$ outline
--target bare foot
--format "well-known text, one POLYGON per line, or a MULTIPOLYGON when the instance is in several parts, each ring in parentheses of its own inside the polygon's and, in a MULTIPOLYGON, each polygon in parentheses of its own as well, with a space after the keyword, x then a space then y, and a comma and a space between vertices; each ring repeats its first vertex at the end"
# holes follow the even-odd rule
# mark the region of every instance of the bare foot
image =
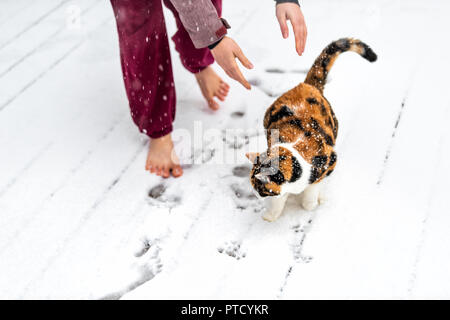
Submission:
POLYGON ((145 168, 152 173, 155 173, 159 176, 166 178, 170 177, 170 174, 175 177, 179 177, 184 173, 179 163, 179 160, 175 153, 172 139, 170 134, 156 139, 151 139, 150 145, 145 168))
POLYGON ((229 89, 229 85, 222 80, 215 72, 210 66, 200 72, 195 74, 195 76, 200 87, 201 91, 203 95, 207 101, 210 108, 216 111, 219 107, 219 105, 214 99, 216 96, 220 101, 224 101, 228 93, 229 89))

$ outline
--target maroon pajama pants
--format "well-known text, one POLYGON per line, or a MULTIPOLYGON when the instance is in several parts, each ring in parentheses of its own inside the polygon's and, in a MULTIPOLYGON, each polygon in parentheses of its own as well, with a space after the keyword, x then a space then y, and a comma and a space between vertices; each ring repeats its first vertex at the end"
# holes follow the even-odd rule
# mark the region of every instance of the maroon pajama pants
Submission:
MULTIPOLYGON (((162 6, 162 0, 111 0, 116 20, 119 37, 121 63, 124 81, 133 120, 142 132, 146 133, 149 137, 154 138, 162 137, 172 131, 172 123, 175 117, 175 110, 176 100, 168 38, 165 23, 162 6)), ((184 28, 177 12, 169 0, 163 0, 166 7, 172 11, 175 17, 178 30, 172 38, 185 68, 194 74, 198 72, 215 62, 208 48, 200 49, 195 48, 187 32, 184 28)), ((221 13, 221 0, 212 0, 220 17, 221 13)))

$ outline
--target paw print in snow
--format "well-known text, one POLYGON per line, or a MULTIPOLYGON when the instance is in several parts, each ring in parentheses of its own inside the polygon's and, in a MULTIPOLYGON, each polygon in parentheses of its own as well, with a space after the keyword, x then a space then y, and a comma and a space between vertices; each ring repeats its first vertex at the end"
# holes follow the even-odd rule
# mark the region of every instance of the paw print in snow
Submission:
POLYGON ((264 205, 263 201, 259 201, 255 194, 254 194, 248 181, 242 183, 234 183, 229 186, 234 194, 234 200, 236 204, 237 209, 244 210, 253 209, 254 212, 259 212, 264 209, 264 205))
POLYGON ((306 229, 310 226, 311 222, 311 220, 309 220, 306 226, 306 227, 301 226, 300 224, 292 226, 291 228, 294 233, 293 240, 292 245, 291 243, 291 248, 293 255, 295 261, 300 262, 308 263, 312 260, 312 256, 306 256, 302 253, 304 241, 306 236, 306 229))
POLYGON ((241 247, 241 243, 237 241, 227 241, 226 243, 218 248, 218 252, 220 253, 227 254, 227 255, 236 259, 239 260, 246 257, 246 253, 242 251, 241 247))

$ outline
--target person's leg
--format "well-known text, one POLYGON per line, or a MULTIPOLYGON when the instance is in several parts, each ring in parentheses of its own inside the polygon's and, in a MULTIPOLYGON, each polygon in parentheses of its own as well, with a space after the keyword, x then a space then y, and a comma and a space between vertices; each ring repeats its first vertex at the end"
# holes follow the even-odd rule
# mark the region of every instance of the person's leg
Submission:
POLYGON ((176 101, 170 54, 161 0, 111 0, 118 28, 121 62, 124 82, 133 120, 139 128, 140 131, 145 133, 151 138, 150 147, 146 168, 160 175, 167 177, 171 169, 174 176, 182 174, 181 168, 177 163, 176 157, 172 157, 173 145, 170 135, 175 114, 175 105, 176 101))
MULTIPOLYGON (((185 29, 176 10, 171 3, 170 0, 164 0, 165 5, 173 12, 178 29, 172 38, 175 44, 175 47, 179 54, 182 63, 185 68, 192 73, 194 73, 199 84, 202 93, 207 101, 209 106, 213 109, 218 109, 220 105, 212 98, 216 97, 223 102, 228 93, 229 87, 214 71, 210 66, 210 65, 214 63, 214 59, 209 49, 205 48, 199 49, 195 48, 188 33, 185 29)), ((211 0, 218 12, 219 16, 221 15, 222 7, 222 0, 211 0)))

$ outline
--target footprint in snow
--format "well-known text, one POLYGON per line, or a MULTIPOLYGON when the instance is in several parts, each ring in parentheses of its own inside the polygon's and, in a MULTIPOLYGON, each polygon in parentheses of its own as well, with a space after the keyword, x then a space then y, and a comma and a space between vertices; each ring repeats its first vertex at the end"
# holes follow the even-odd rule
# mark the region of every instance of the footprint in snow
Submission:
POLYGON ((122 289, 107 294, 100 298, 100 300, 117 300, 138 287, 153 279, 156 275, 162 271, 163 265, 160 256, 161 249, 158 244, 158 239, 154 240, 144 240, 141 247, 134 253, 135 259, 129 267, 134 271, 134 275, 122 289))
POLYGON ((268 68, 264 70, 266 71, 264 72, 269 73, 281 74, 290 73, 296 73, 307 74, 309 70, 305 69, 297 69, 285 70, 277 68, 268 68))
POLYGON ((236 111, 234 112, 233 112, 230 114, 231 118, 240 118, 244 117, 245 113, 246 112, 240 111, 236 111))
POLYGON ((158 244, 159 240, 157 239, 152 240, 146 239, 142 241, 142 246, 134 254, 137 259, 134 265, 136 267, 140 270, 143 277, 148 278, 148 275, 152 274, 151 279, 157 274, 162 271, 163 265, 159 255, 161 248, 158 244))
POLYGON ((131 267, 138 271, 140 276, 134 283, 142 283, 151 279, 155 276, 162 271, 163 265, 159 254, 161 251, 161 246, 159 245, 160 239, 148 239, 146 238, 141 240, 137 249, 133 254, 135 256, 135 260, 131 267))
POLYGON ((148 194, 150 198, 156 199, 160 198, 164 193, 166 190, 166 186, 163 184, 158 184, 150 190, 148 194))
POLYGON ((149 190, 148 195, 148 200, 151 205, 165 206, 166 207, 172 208, 176 206, 181 203, 181 198, 179 195, 167 194, 167 188, 165 184, 162 183, 155 186, 149 190))
POLYGON ((251 169, 252 168, 248 165, 240 165, 242 166, 237 166, 232 169, 232 172, 234 176, 239 177, 249 177, 251 169))
POLYGON ((227 241, 221 246, 217 249, 219 253, 228 255, 229 256, 236 259, 237 260, 239 260, 246 257, 246 253, 242 250, 241 245, 241 243, 237 241, 227 241))

